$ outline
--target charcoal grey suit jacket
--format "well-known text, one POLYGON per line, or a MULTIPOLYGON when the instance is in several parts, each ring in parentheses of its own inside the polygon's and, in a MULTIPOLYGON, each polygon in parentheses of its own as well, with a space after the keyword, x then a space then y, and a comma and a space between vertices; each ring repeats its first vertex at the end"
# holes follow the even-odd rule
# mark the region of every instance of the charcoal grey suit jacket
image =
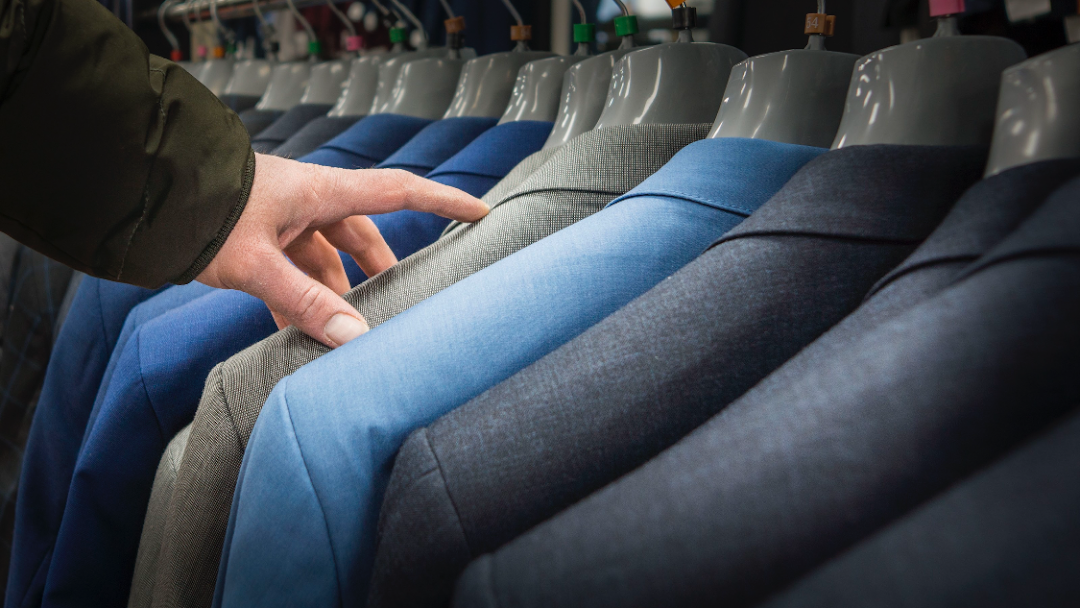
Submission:
MULTIPOLYGON (((596 212, 652 174, 684 146, 707 135, 709 124, 691 125, 640 125, 607 128, 583 134, 551 153, 551 157, 508 193, 498 186, 484 198, 493 208, 487 217, 477 223, 452 227, 435 243, 353 289, 344 296, 373 327, 434 294, 530 244, 596 212)), ((208 378, 169 504, 154 586, 153 606, 210 606, 233 492, 247 440, 265 400, 277 381, 328 351, 326 347, 290 327, 241 352, 214 368, 208 378)))
POLYGON ((753 605, 1027 439, 1080 403, 1080 323, 1075 322, 1080 296, 1080 181, 1063 187, 1003 241, 967 269, 947 289, 853 337, 843 332, 827 334, 681 441, 643 465, 492 553, 473 562, 458 581, 454 606, 658 606, 753 605))
POLYGON ((1020 606, 1070 608, 1080 605, 1080 526, 1076 518, 1080 508, 1080 414, 1076 411, 1049 431, 844 552, 765 604, 764 608, 899 608, 903 607, 938 608, 1010 608, 1020 606))
MULTIPOLYGON (((717 246, 675 276, 565 346, 413 436, 402 446, 384 502, 370 604, 374 606, 446 604, 454 581, 471 558, 494 549, 648 459, 706 420, 857 306, 869 288, 926 237, 965 188, 979 178, 983 154, 971 149, 864 147, 830 152, 807 165, 772 199, 717 246)), ((1008 190, 991 184, 972 193, 968 207, 1006 207, 985 199, 1007 191, 1011 198, 1043 200, 1048 192, 1030 194, 1025 178, 994 180, 1018 185, 1008 190)), ((939 246, 925 255, 955 255, 939 246)))

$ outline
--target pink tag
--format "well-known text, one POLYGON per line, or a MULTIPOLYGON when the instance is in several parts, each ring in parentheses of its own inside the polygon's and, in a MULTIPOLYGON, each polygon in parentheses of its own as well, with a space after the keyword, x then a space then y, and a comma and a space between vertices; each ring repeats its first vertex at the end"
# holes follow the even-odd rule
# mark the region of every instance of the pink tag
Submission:
POLYGON ((199 45, 197 48, 197 55, 200 57, 206 57, 206 56, 208 52, 208 48, 204 45, 199 45))
POLYGON ((358 51, 362 49, 363 43, 363 38, 360 36, 348 36, 346 39, 346 49, 349 51, 358 51))
POLYGON ((965 4, 964 0, 929 0, 930 12, 930 17, 935 17, 949 15, 960 14, 965 11, 965 4))

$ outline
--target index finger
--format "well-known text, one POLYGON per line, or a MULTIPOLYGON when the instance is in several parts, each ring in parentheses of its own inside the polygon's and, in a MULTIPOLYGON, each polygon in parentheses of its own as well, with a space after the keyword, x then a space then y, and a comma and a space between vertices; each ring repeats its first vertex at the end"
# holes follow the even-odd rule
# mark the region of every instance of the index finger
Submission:
POLYGON ((309 208, 315 210, 314 223, 319 226, 334 223, 351 216, 387 213, 405 209, 431 213, 462 222, 474 222, 485 216, 490 209, 483 201, 458 189, 425 179, 400 169, 374 169, 350 170, 310 165, 314 174, 309 182, 308 193, 311 199, 309 208))

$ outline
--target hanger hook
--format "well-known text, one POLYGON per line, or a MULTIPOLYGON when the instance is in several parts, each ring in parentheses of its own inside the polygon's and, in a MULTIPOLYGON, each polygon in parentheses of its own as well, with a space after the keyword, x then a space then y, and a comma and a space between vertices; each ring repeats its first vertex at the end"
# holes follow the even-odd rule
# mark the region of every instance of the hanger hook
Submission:
POLYGON ((180 1, 178 0, 165 0, 158 8, 157 15, 159 26, 171 47, 173 51, 179 51, 179 42, 177 38, 167 26, 165 19, 165 13, 169 7, 180 1))
POLYGON ((398 0, 391 0, 392 4, 405 15, 405 16, 421 34, 422 38, 422 43, 418 47, 422 49, 427 47, 428 42, 428 38, 422 24, 412 12, 403 4, 398 0))
POLYGON ((356 30, 349 18, 338 8, 333 0, 325 0, 330 9, 343 24, 348 33, 349 36, 354 37, 357 35, 356 30))
POLYGON ((227 44, 233 44, 236 39, 235 32, 225 26, 224 25, 219 18, 217 8, 218 0, 210 0, 210 14, 216 30, 219 36, 223 36, 227 44))
POLYGON ((276 61, 277 57, 277 53, 274 47, 274 42, 276 39, 276 31, 273 25, 267 21, 259 5, 259 0, 253 0, 252 6, 258 20, 262 28, 263 38, 263 47, 267 57, 276 61))
POLYGON ((444 10, 447 14, 448 18, 452 19, 456 17, 456 16, 448 0, 439 0, 444 10))
POLYGON ((509 0, 501 0, 506 7, 516 22, 519 27, 524 26, 523 20, 519 12, 509 0))
POLYGON ((300 13, 293 0, 285 0, 291 12, 300 23, 302 27, 305 31, 309 39, 309 44, 312 42, 317 42, 317 37, 311 25, 301 13, 300 13))

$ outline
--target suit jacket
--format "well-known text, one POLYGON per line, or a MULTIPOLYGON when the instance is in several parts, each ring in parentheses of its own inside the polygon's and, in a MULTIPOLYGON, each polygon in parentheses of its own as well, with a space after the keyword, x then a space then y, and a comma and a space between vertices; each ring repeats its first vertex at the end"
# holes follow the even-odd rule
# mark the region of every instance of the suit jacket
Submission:
POLYGON ((376 166, 376 168, 393 168, 406 170, 424 177, 435 168, 456 154, 482 134, 496 125, 498 119, 486 117, 456 117, 436 121, 426 126, 396 151, 376 166))
POLYGON ((88 277, 79 284, 68 320, 61 329, 48 364, 39 400, 26 442, 16 508, 11 563, 5 599, 5 606, 36 606, 40 604, 44 579, 78 452, 94 402, 115 345, 120 340, 128 313, 134 306, 160 292, 88 277))
POLYGON ((278 147, 293 135, 314 119, 325 116, 332 107, 332 104, 299 104, 284 113, 272 123, 251 138, 251 146, 256 152, 268 154, 278 147))
POLYGON ((166 447, 156 470, 146 516, 143 523, 128 602, 128 608, 150 608, 156 571, 165 524, 164 513, 172 494, 176 477, 191 430, 190 423, 174 436, 166 447))
MULTIPOLYGON (((493 195, 509 192, 549 158, 553 150, 536 151, 509 170, 505 178, 498 180, 501 171, 505 172, 513 158, 519 158, 542 146, 550 129, 550 123, 519 121, 495 127, 484 134, 437 169, 432 179, 464 189, 475 195, 481 195, 495 181, 499 181, 492 190, 493 195)), ((151 605, 168 507, 190 431, 190 424, 169 443, 156 473, 141 537, 129 602, 130 608, 138 608, 151 605)))
POLYGON ((314 151, 320 146, 341 133, 350 127, 363 117, 360 116, 324 116, 313 119, 275 149, 272 154, 287 158, 300 158, 314 151))
POLYGON ((377 114, 364 117, 350 127, 309 154, 298 159, 302 161, 327 166, 350 169, 369 168, 384 160, 400 148, 425 127, 434 121, 427 119, 391 114, 377 114))
POLYGON ((963 478, 1076 407, 1080 389, 1074 380, 1080 370, 1080 326, 1074 319, 1080 300, 1080 182, 1073 181, 940 293, 840 344, 805 350, 687 437, 652 460, 469 566, 457 584, 454 606, 601 606, 714 605, 718 597, 731 606, 751 605, 963 478))
MULTIPOLYGON (((978 176, 979 155, 938 149, 923 159, 923 150, 900 148, 854 148, 814 160, 758 213, 776 226, 759 222, 746 239, 724 242, 690 267, 700 268, 694 281, 677 276, 544 359, 411 437, 399 452, 380 520, 380 535, 370 605, 440 605, 448 601, 454 581, 471 559, 493 550, 655 455, 719 410, 858 303, 870 285, 919 240, 964 185, 978 176), (873 177, 851 191, 844 185, 818 187, 846 171, 873 177), (862 226, 861 241, 836 244, 854 226, 862 226), (845 218, 814 234, 811 222, 830 218, 845 218), (941 173, 922 171, 921 162, 943 162, 941 173), (900 245, 895 230, 906 231, 907 245, 900 245)), ((930 238, 907 261, 932 274, 930 260, 951 268, 973 259, 1006 233, 1056 185, 1080 171, 1080 162, 1060 168, 1053 162, 1037 170, 1023 169, 972 187, 930 238)), ((760 218, 753 215, 735 234, 760 218)))
POLYGON ((1080 604, 1080 584, 1075 577, 1080 568, 1080 528, 1074 518, 1080 507, 1080 437, 1080 415, 1075 410, 1052 429, 885 527, 828 562, 764 604, 768 608, 845 606, 878 607, 922 606, 928 608, 966 606, 997 608, 1020 606, 1070 607, 1080 604))
MULTIPOLYGON (((654 175, 602 211, 533 244, 437 294, 375 330, 363 344, 345 354, 317 360, 290 380, 290 386, 307 387, 288 397, 288 417, 296 423, 295 441, 302 444, 323 433, 318 427, 328 422, 353 439, 334 443, 341 447, 304 455, 313 471, 309 481, 305 476, 281 478, 278 457, 288 460, 294 451, 278 445, 279 440, 291 441, 273 425, 280 417, 263 410, 259 442, 254 434, 245 457, 252 459, 242 475, 233 514, 236 533, 227 537, 223 603, 243 603, 251 590, 309 555, 284 557, 268 550, 255 555, 249 540, 281 524, 280 515, 325 526, 335 541, 336 579, 347 580, 342 601, 353 605, 370 575, 376 518, 390 463, 400 443, 412 429, 461 404, 570 339, 670 275, 761 205, 804 164, 826 150, 758 140, 722 139, 697 142, 686 147, 654 175), (298 485, 322 490, 326 471, 340 471, 338 484, 355 488, 326 498, 327 516, 297 510, 298 485), (261 512, 242 497, 261 494, 267 483, 280 491, 261 512), (309 425, 315 402, 335 413, 309 425), (302 382, 323 380, 327 391, 302 382), (344 522, 335 514, 352 513, 344 522)), ((338 587, 330 569, 325 578, 305 580, 302 587, 317 598, 338 587)), ((283 396, 266 407, 281 407, 283 396)))
MULTIPOLYGON (((404 310, 498 260, 601 209, 608 202, 632 188, 667 161, 679 148, 706 135, 707 125, 621 127, 588 133, 565 145, 501 201, 485 197, 492 210, 482 221, 455 229, 430 246, 361 285, 344 296, 375 327, 404 310)), ((234 357, 212 370, 198 411, 169 509, 154 605, 206 605, 210 603, 232 495, 247 440, 266 398, 277 381, 329 351, 324 347, 290 327, 234 357)))
POLYGON ((0 544, 0 580, 6 581, 14 531, 14 514, 24 447, 39 398, 54 341, 53 333, 73 273, 71 269, 26 247, 19 247, 12 261, 16 272, 9 276, 11 288, 10 301, 6 303, 0 364, 0 472, 0 544))

